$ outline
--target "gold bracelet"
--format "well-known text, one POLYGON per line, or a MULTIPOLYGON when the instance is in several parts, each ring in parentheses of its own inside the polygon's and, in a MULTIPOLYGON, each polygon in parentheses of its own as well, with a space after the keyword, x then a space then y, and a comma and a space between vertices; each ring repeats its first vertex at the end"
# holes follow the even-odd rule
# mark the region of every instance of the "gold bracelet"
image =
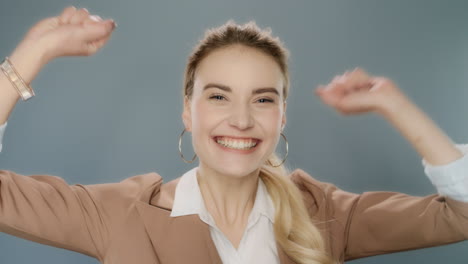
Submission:
POLYGON ((23 101, 25 101, 29 99, 34 96, 35 96, 35 94, 32 88, 24 82, 24 81, 13 66, 8 57, 6 57, 2 63, 1 62, 0 67, 4 73, 8 78, 21 97, 23 101))

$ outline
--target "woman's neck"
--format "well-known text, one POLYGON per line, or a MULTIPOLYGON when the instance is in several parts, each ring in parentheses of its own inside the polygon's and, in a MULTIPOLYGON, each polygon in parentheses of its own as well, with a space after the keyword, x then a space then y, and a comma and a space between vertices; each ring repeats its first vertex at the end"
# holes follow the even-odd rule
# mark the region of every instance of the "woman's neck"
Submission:
POLYGON ((202 195, 207 209, 214 218, 227 224, 234 224, 243 219, 247 219, 253 207, 257 190, 259 170, 257 170, 245 176, 232 176, 220 173, 204 166, 201 164, 197 172, 197 178, 200 189, 202 195))
POLYGON ((217 226, 225 236, 229 239, 233 246, 237 249, 247 226, 249 215, 252 210, 256 196, 256 192, 258 184, 259 170, 251 173, 245 176, 237 177, 220 173, 201 165, 197 171, 197 179, 204 202, 206 208, 213 218, 217 226))

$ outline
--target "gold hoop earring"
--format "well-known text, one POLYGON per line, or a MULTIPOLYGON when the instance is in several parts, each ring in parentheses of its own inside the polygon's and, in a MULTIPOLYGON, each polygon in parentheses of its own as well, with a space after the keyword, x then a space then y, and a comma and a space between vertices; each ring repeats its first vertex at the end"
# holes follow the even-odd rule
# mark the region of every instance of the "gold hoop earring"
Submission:
POLYGON ((282 165, 286 160, 288 156, 288 142, 286 136, 281 132, 280 136, 284 139, 286 146, 286 152, 285 156, 281 162, 281 163, 277 165, 273 165, 270 161, 268 158, 268 161, 269 165, 271 165, 273 167, 278 167, 282 165))
POLYGON ((185 159, 183 154, 182 153, 182 147, 181 149, 182 142, 182 138, 184 134, 186 131, 185 127, 184 129, 180 135, 179 138, 179 154, 182 160, 186 163, 193 163, 197 157, 197 156, 195 153, 194 155, 192 159, 193 160, 189 160, 191 161, 185 159))

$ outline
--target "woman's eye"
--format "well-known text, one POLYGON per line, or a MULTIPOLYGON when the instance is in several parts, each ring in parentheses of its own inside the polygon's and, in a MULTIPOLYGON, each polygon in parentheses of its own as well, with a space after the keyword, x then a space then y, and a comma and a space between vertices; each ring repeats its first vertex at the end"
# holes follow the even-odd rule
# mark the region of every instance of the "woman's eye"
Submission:
POLYGON ((224 96, 220 95, 214 95, 208 98, 211 99, 212 99, 220 101, 225 99, 224 96))
POLYGON ((274 100, 267 98, 262 98, 258 100, 258 102, 263 103, 273 103, 274 101, 274 100))

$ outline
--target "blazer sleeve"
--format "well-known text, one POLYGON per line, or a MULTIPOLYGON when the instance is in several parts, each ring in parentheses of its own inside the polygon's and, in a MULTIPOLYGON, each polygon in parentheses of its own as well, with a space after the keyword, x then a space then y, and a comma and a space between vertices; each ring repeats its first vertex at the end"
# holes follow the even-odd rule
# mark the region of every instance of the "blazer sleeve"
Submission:
POLYGON ((122 201, 135 199, 143 190, 152 184, 161 180, 159 175, 152 173, 134 176, 119 183, 88 185, 68 185, 62 178, 50 175, 38 175, 24 176, 11 171, 0 170, 0 232, 4 232, 12 235, 43 244, 79 252, 103 261, 110 232, 109 228, 115 218, 121 217, 125 208, 119 208, 119 204, 126 204, 122 201))
POLYGON ((319 210, 324 211, 321 218, 329 224, 328 233, 331 238, 332 252, 345 261, 370 256, 448 244, 468 239, 468 203, 455 200, 436 194, 418 197, 396 192, 377 191, 358 194, 344 191, 332 184, 318 181, 303 171, 299 171, 296 176, 296 182, 300 178, 302 188, 307 190, 314 199, 318 199, 319 203, 327 203, 319 210))
MULTIPOLYGON (((348 260, 370 256, 408 250, 442 245, 457 242, 468 239, 468 203, 462 202, 435 194, 422 197, 417 197, 395 192, 366 192, 361 195, 357 195, 347 218, 345 233, 346 240, 345 245, 345 260, 348 260)), ((335 198, 331 201, 338 212, 348 211, 335 202, 340 200, 342 195, 349 196, 342 191, 337 189, 331 196, 335 198)))

